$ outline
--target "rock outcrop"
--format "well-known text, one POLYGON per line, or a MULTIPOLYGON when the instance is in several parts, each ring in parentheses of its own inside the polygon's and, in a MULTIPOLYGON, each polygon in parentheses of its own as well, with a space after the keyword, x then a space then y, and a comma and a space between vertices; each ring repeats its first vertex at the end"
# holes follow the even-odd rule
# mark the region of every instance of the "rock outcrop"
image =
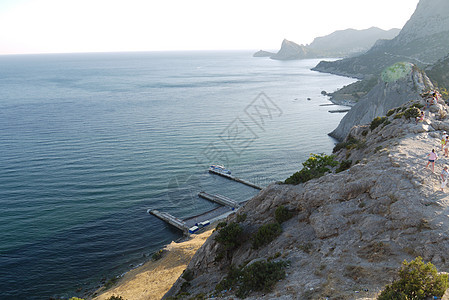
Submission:
POLYGON ((379 74, 384 68, 397 62, 406 61, 413 63, 421 67, 433 64, 440 59, 448 54, 449 44, 449 2, 446 0, 420 0, 414 13, 405 25, 397 37, 391 40, 377 43, 367 52, 359 56, 331 62, 327 61, 320 62, 313 70, 358 78, 363 78, 368 75, 379 74))
MULTIPOLYGON (((374 299, 382 288, 393 280, 394 275, 404 259, 409 261, 418 256, 432 263, 441 271, 449 271, 449 194, 440 191, 439 174, 444 164, 449 164, 449 159, 443 158, 438 145, 442 130, 449 130, 447 116, 449 108, 442 102, 436 105, 432 111, 427 111, 424 121, 416 124, 414 119, 401 118, 400 111, 388 117, 385 122, 372 130, 367 126, 356 126, 351 130, 352 142, 335 154, 341 160, 351 160, 353 165, 347 170, 339 173, 331 173, 298 185, 273 184, 263 190, 235 214, 228 217, 228 222, 238 222, 242 227, 245 238, 242 244, 227 256, 218 259, 220 245, 215 239, 218 232, 213 233, 188 265, 189 283, 180 277, 167 296, 177 294, 181 288, 192 296, 200 294, 204 297, 219 296, 225 299, 234 299, 235 288, 217 293, 214 288, 226 275, 231 265, 250 265, 262 259, 269 259, 273 261, 288 261, 285 278, 277 283, 271 292, 253 292, 247 299, 374 299), (251 238, 261 225, 274 221, 275 209, 283 204, 294 214, 292 218, 282 224, 282 233, 268 245, 255 249, 251 245, 251 238), (426 155, 434 147, 442 158, 437 160, 435 174, 425 167, 426 155)), ((404 109, 424 103, 418 99, 403 105, 404 109)))
POLYGON ((343 118, 336 129, 329 134, 339 140, 343 140, 353 126, 358 125, 368 124, 376 117, 385 115, 388 110, 399 106, 407 102, 411 99, 415 99, 419 98, 419 94, 425 90, 432 89, 433 85, 425 73, 419 70, 413 65, 409 63, 398 63, 384 70, 380 77, 377 85, 357 102, 347 114, 343 118))
POLYGON ((276 60, 293 60, 298 59, 305 58, 308 56, 308 52, 305 46, 303 45, 299 45, 291 41, 284 39, 281 46, 280 50, 275 54, 269 57, 276 60))

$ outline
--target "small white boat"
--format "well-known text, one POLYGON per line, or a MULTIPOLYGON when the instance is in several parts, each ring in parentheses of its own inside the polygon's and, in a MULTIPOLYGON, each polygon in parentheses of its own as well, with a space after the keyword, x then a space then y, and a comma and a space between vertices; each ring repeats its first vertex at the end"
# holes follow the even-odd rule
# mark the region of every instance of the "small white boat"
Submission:
POLYGON ((225 174, 230 175, 231 173, 231 171, 226 169, 224 166, 218 165, 212 165, 209 167, 209 171, 225 174))

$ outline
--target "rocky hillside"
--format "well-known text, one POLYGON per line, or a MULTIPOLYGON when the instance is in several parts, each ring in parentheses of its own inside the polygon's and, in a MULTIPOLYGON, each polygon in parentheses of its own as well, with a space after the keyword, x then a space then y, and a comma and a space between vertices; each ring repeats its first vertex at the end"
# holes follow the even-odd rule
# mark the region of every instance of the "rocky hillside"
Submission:
POLYGON ((426 90, 432 89, 433 85, 425 73, 419 70, 415 65, 408 63, 398 63, 385 69, 383 73, 379 77, 378 84, 369 91, 366 95, 361 98, 343 118, 336 129, 329 134, 339 140, 343 140, 354 125, 368 124, 376 117, 385 115, 387 111, 409 101, 409 99, 419 98, 419 94, 426 90))
POLYGON ((316 66, 314 70, 359 78, 363 78, 372 74, 379 74, 384 68, 397 62, 406 61, 416 64, 421 67, 433 64, 448 54, 449 44, 449 2, 446 0, 420 0, 414 13, 405 25, 397 37, 389 41, 381 41, 375 44, 369 51, 362 55, 333 62, 323 61, 316 66))
POLYGON ((404 259, 409 261, 418 256, 433 263, 440 271, 449 271, 449 187, 441 193, 439 174, 443 166, 449 163, 449 158, 443 158, 439 144, 442 129, 449 131, 448 114, 449 108, 442 102, 427 111, 425 121, 416 124, 414 119, 406 119, 409 111, 415 112, 422 103, 418 99, 405 104, 371 126, 355 126, 350 133, 350 137, 336 148, 338 159, 347 163, 350 168, 339 173, 334 172, 298 185, 273 184, 263 190, 235 214, 228 217, 227 226, 215 232, 211 236, 195 255, 184 274, 166 296, 193 297, 221 297, 225 299, 235 299, 235 294, 242 291, 242 279, 250 287, 255 283, 245 276, 257 267, 270 265, 260 272, 251 274, 258 280, 267 277, 271 278, 272 290, 266 289, 259 292, 249 291, 248 299, 373 299, 384 286, 393 280, 394 275, 404 259), (433 173, 425 168, 426 156, 434 147, 440 156, 433 173), (275 224, 281 206, 288 208, 288 217, 283 218, 280 228, 268 224, 275 224), (285 266, 285 276, 277 276, 285 266), (237 271, 239 267, 248 271, 241 273, 237 271), (231 236, 240 236, 236 241, 231 236))
POLYGON ((429 76, 433 82, 436 82, 439 88, 443 88, 444 89, 449 90, 449 52, 448 55, 444 58, 439 61, 434 65, 427 70, 426 71, 426 72, 429 76))

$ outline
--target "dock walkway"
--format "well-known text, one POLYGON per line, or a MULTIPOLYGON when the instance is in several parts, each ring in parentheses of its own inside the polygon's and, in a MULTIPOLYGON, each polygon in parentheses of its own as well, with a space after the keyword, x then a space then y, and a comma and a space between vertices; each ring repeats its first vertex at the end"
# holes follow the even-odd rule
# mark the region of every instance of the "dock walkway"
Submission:
POLYGON ((197 195, 200 197, 210 201, 215 202, 219 204, 233 208, 238 208, 240 205, 235 201, 225 196, 217 194, 210 194, 205 192, 201 192, 197 195))
POLYGON ((256 189, 262 190, 262 187, 259 186, 250 182, 233 176, 229 174, 222 173, 214 170, 209 169, 209 172, 235 181, 246 185, 256 189))
POLYGON ((180 219, 175 217, 168 213, 155 210, 148 209, 148 213, 153 215, 164 221, 177 228, 181 230, 184 234, 188 234, 189 228, 186 223, 186 222, 180 219))

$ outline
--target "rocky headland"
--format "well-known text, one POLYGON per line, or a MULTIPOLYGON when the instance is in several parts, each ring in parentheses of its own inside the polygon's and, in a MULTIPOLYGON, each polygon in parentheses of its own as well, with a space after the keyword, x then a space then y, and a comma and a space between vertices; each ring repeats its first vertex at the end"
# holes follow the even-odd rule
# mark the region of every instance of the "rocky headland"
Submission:
POLYGON ((269 57, 276 60, 288 60, 312 58, 347 57, 357 55, 365 52, 371 48, 379 39, 392 39, 399 33, 400 29, 391 29, 387 31, 374 27, 362 30, 349 29, 336 31, 328 35, 315 38, 312 43, 305 45, 300 45, 288 40, 284 39, 280 49, 276 54, 261 50, 253 54, 254 57, 269 57))
POLYGON ((425 72, 420 70, 414 65, 410 63, 398 63, 385 69, 381 76, 377 79, 378 83, 365 95, 361 97, 358 101, 352 108, 343 118, 336 129, 329 134, 339 140, 343 140, 347 135, 352 127, 356 125, 367 124, 376 117, 383 116, 391 109, 399 106, 407 102, 411 99, 418 99, 423 92, 435 88, 425 72))
POLYGON ((231 276, 236 267, 247 268, 260 262, 286 263, 286 276, 275 284, 272 290, 252 291, 247 295, 247 299, 374 299, 380 290, 394 279, 397 271, 404 259, 410 261, 418 256, 432 263, 441 271, 449 271, 449 187, 442 193, 439 173, 445 164, 449 164, 449 158, 443 158, 439 141, 443 130, 449 131, 448 113, 449 108, 442 100, 430 110, 425 110, 426 115, 423 122, 416 123, 413 114, 425 103, 419 98, 412 98, 408 102, 389 112, 389 116, 376 119, 369 125, 353 126, 344 142, 336 146, 335 151, 336 159, 347 164, 349 169, 338 173, 334 171, 317 179, 296 185, 273 183, 248 202, 236 213, 228 217, 227 224, 238 224, 241 229, 241 241, 230 248, 223 248, 223 237, 217 238, 223 228, 213 233, 193 257, 186 269, 188 277, 180 277, 165 298, 176 295, 180 299, 192 297, 234 299, 239 289, 238 282, 228 289, 216 288, 232 285, 231 276), (282 206, 288 209, 291 218, 281 224, 280 232, 268 243, 254 247, 257 233, 263 226, 276 223, 277 215, 276 210, 282 206), (434 148, 440 156, 436 163, 435 173, 425 168, 427 155, 434 148))

